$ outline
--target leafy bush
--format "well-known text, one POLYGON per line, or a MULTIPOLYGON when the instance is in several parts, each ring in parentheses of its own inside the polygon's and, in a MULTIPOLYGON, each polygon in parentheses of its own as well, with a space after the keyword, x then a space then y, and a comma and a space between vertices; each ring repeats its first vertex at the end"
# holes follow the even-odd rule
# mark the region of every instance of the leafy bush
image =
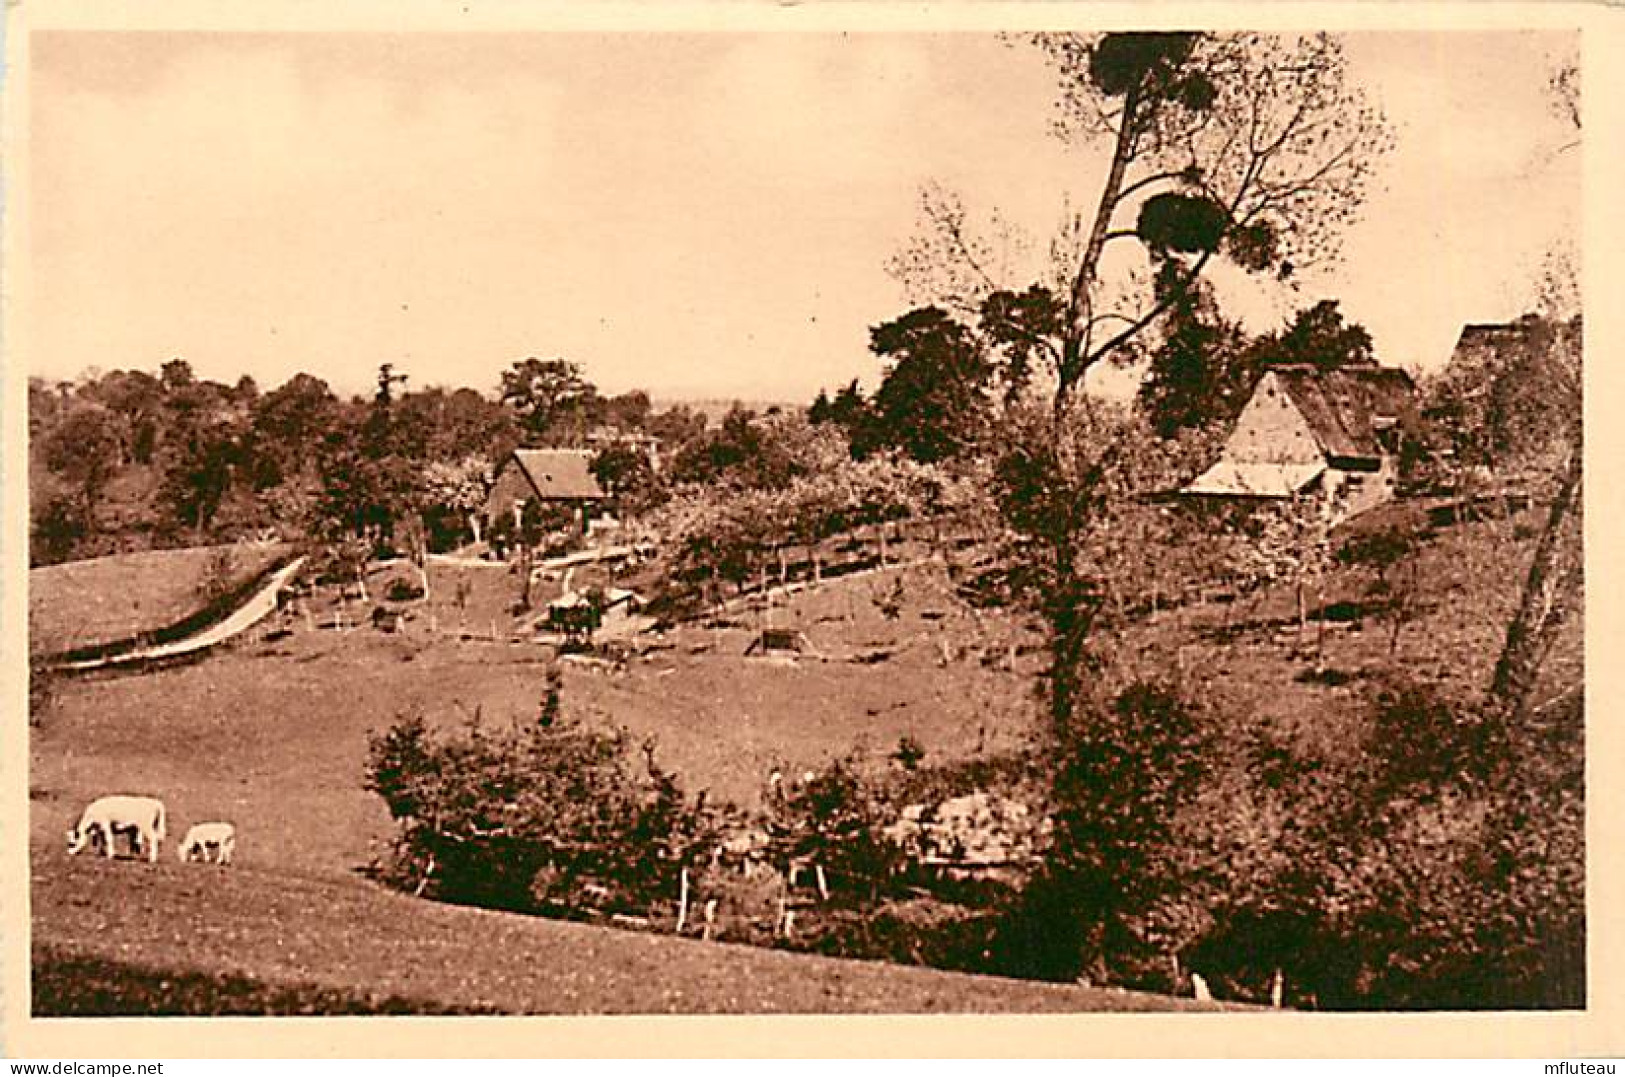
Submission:
POLYGON ((30 567, 36 567, 61 563, 84 555, 83 546, 92 535, 94 529, 80 505, 69 496, 56 496, 44 501, 43 509, 37 509, 32 523, 29 547, 30 567))
POLYGON ((1006 936, 1034 962, 1030 975, 1071 980, 1084 971, 1094 980, 1110 976, 1137 982, 1140 966, 1166 952, 1147 913, 1179 884, 1174 819, 1200 785, 1207 765, 1198 722, 1192 709, 1166 687, 1141 681, 1128 686, 1106 705, 1092 707, 1062 732, 1054 791, 1056 803, 1055 842, 1044 871, 1029 889, 1024 915, 1047 943, 1038 951, 1017 928, 1006 936))
POLYGON ((449 901, 518 911, 568 913, 594 909, 643 912, 677 897, 680 871, 709 845, 704 804, 687 802, 675 780, 656 766, 652 744, 636 752, 623 732, 606 733, 561 720, 514 729, 488 729, 475 717, 453 732, 433 733, 416 714, 403 717, 370 743, 367 785, 384 798, 400 828, 394 850, 381 872, 391 883, 449 901))
POLYGON ((913 772, 917 770, 927 754, 922 744, 912 735, 906 734, 899 739, 897 747, 891 756, 905 771, 913 772))
POLYGON ((827 768, 791 785, 769 799, 766 828, 773 837, 773 855, 787 864, 797 860, 821 866, 832 890, 872 900, 887 887, 899 863, 898 851, 881 832, 887 820, 887 805, 876 789, 862 779, 853 758, 837 760, 827 768))
POLYGON ((235 562, 231 555, 231 546, 217 546, 209 552, 208 561, 203 567, 203 573, 193 591, 202 605, 213 604, 231 594, 232 588, 237 582, 234 573, 235 562))
POLYGON ((1288 1004, 1339 1009, 1571 1007, 1584 1003, 1584 857, 1579 702, 1553 710, 1543 731, 1505 758, 1476 710, 1447 703, 1422 687, 1396 682, 1375 693, 1366 737, 1335 757, 1308 759, 1272 742, 1266 731, 1250 730, 1179 817, 1176 827, 1186 886, 1164 895, 1149 914, 1182 960, 1227 996, 1266 1001, 1276 971, 1283 973, 1288 1004))

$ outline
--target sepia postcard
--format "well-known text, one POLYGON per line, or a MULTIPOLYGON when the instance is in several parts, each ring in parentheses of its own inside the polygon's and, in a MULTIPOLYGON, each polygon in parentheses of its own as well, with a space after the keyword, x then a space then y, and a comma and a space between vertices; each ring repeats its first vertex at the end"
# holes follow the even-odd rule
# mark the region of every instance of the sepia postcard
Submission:
POLYGON ((6 12, 4 83, 4 510, 0 1050, 12 1057, 1074 1056, 1603 1058, 1622 1051, 1616 618, 1612 613, 1619 279, 1622 16, 1600 5, 541 4, 109 5, 20 2, 6 12))

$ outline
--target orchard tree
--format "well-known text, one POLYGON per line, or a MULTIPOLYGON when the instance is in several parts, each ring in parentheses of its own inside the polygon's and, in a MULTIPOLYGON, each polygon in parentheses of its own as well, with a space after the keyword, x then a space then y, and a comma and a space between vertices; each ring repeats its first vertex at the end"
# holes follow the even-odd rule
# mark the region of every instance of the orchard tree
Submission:
POLYGON ((667 476, 673 484, 720 484, 736 488, 771 490, 783 489, 800 476, 833 466, 847 451, 841 436, 827 424, 814 424, 800 414, 770 414, 763 417, 736 403, 724 417, 719 427, 688 443, 673 461, 667 476))
POLYGON ((660 479, 651 462, 649 453, 639 446, 630 444, 609 444, 595 453, 589 465, 591 472, 601 485, 615 500, 620 511, 627 515, 640 515, 658 504, 661 494, 660 479))
MULTIPOLYGON (((466 529, 476 544, 482 540, 480 519, 493 478, 493 469, 489 458, 474 452, 455 461, 433 460, 424 465, 422 479, 422 499, 426 515, 431 523, 430 531, 434 531, 433 523, 446 515, 453 517, 466 529)), ((441 527, 442 532, 456 529, 441 527)))

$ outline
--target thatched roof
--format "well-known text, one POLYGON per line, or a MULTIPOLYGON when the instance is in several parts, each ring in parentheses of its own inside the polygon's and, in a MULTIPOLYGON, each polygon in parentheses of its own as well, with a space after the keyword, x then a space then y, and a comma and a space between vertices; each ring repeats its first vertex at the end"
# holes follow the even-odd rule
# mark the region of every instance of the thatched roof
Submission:
POLYGON ((1535 349, 1545 349, 1557 344, 1578 348, 1581 335, 1581 322, 1578 317, 1556 324, 1535 314, 1526 314, 1511 322, 1468 324, 1464 326, 1444 371, 1445 379, 1471 377, 1473 372, 1494 366, 1504 369, 1514 366, 1535 349))
POLYGON ((1308 424, 1321 451, 1330 459, 1379 459, 1383 451, 1377 435, 1378 429, 1398 423, 1409 424, 1415 421, 1414 383, 1402 369, 1381 367, 1346 367, 1326 372, 1310 366, 1282 366, 1270 371, 1308 424))

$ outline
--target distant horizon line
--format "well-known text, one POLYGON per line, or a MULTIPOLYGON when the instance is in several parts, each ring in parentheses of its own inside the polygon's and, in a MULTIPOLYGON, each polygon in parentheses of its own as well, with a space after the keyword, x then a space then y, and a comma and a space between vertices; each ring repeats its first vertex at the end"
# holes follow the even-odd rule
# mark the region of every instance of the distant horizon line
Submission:
MULTIPOLYGON (((638 386, 612 391, 595 384, 594 388, 602 397, 611 398, 633 392, 644 392, 653 405, 686 404, 758 406, 762 407, 809 406, 819 391, 832 392, 845 386, 841 385, 815 388, 802 400, 785 393, 754 391, 727 392, 712 390, 638 386)), ((369 383, 351 385, 307 368, 297 370, 274 384, 264 383, 246 370, 234 378, 218 378, 193 370, 197 379, 230 387, 244 376, 253 377, 260 393, 272 391, 302 374, 320 379, 340 399, 368 396, 375 387, 369 383)), ((29 380, 39 379, 52 385, 82 383, 94 376, 99 379, 115 372, 143 373, 156 378, 164 364, 177 358, 190 363, 184 355, 178 355, 146 367, 140 365, 86 366, 68 378, 34 370, 26 374, 29 380)), ((407 384, 407 392, 440 389, 450 392, 470 389, 490 399, 499 399, 495 389, 466 384, 450 384, 436 380, 417 385, 407 384)), ((410 378, 411 370, 403 370, 405 374, 410 378)))

